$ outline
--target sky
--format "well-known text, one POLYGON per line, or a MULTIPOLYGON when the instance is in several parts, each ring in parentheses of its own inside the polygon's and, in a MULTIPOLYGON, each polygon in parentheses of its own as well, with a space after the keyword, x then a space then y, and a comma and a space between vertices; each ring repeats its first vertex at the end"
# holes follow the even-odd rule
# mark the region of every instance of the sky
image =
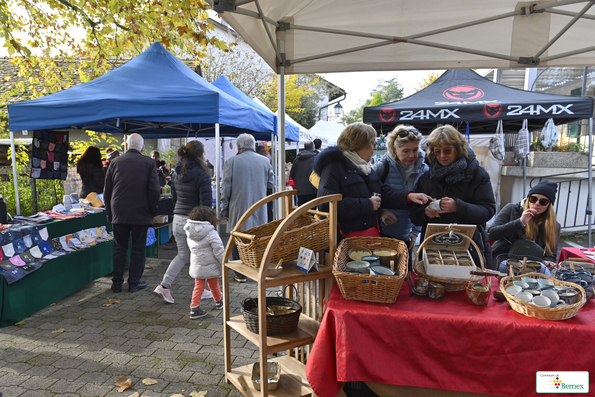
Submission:
POLYGON ((327 80, 343 89, 347 92, 346 99, 341 102, 345 113, 355 109, 365 102, 370 96, 371 91, 377 87, 380 79, 387 81, 396 76, 399 83, 404 89, 404 98, 416 92, 415 89, 419 84, 423 78, 433 71, 423 70, 419 71, 361 72, 327 73, 321 75, 327 80))

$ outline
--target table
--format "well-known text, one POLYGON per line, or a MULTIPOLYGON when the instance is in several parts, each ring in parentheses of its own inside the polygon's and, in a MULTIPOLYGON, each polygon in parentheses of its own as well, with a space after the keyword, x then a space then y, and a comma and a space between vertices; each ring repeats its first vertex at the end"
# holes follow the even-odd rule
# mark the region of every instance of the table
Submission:
MULTIPOLYGON (((584 349, 595 344, 595 303, 587 303, 574 318, 563 321, 547 321, 527 317, 510 309, 507 303, 491 299, 487 308, 467 304, 463 292, 448 292, 443 302, 411 296, 405 282, 396 302, 389 305, 344 300, 337 285, 332 290, 326 311, 306 366, 307 379, 318 397, 334 397, 340 390, 340 382, 361 381, 404 386, 410 389, 428 388, 440 395, 440 390, 518 397, 536 396, 536 371, 582 371, 595 369, 595 355, 584 349)), ((595 376, 590 376, 590 390, 595 390, 595 376)))
MULTIPOLYGON (((113 271, 113 242, 110 241, 48 261, 40 269, 9 285, 4 278, 0 275, 0 327, 11 325, 29 316, 78 290, 92 281, 113 271)), ((107 221, 105 213, 98 213, 82 218, 55 221, 44 224, 48 227, 48 234, 52 238, 72 233, 83 229, 105 225, 111 232, 111 225, 107 221)))
POLYGON ((595 250, 594 248, 582 249, 579 247, 562 247, 559 257, 558 262, 559 263, 570 258, 580 258, 589 260, 591 263, 595 263, 595 260, 590 257, 586 255, 586 252, 594 252, 595 250))

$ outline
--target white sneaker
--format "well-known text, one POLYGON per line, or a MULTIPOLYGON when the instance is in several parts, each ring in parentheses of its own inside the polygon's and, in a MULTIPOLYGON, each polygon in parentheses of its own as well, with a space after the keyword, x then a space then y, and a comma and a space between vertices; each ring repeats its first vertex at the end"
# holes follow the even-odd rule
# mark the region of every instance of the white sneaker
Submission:
POLYGON ((202 294, 201 299, 212 299, 213 297, 212 292, 209 290, 207 290, 205 289, 202 294))
POLYGON ((172 296, 171 290, 163 287, 159 284, 155 289, 153 292, 155 295, 162 299, 166 302, 172 304, 176 301, 174 299, 172 296))

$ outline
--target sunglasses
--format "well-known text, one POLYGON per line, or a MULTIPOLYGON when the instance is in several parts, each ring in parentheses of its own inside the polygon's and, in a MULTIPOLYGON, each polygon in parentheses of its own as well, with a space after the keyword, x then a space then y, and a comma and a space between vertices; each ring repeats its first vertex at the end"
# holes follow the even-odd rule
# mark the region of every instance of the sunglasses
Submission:
POLYGON ((550 200, 546 198, 543 198, 539 199, 535 196, 531 195, 532 196, 528 196, 528 201, 533 204, 534 204, 539 201, 539 204, 542 206, 548 206, 546 205, 550 204, 550 200))
POLYGON ((455 149, 451 148, 445 148, 447 149, 440 150, 432 149, 432 153, 437 156, 444 154, 445 156, 449 156, 453 151, 455 149))
POLYGON ((397 134, 398 137, 404 137, 402 138, 409 136, 410 133, 412 133, 415 135, 417 135, 421 133, 416 129, 412 129, 408 130, 402 131, 398 133, 397 134))

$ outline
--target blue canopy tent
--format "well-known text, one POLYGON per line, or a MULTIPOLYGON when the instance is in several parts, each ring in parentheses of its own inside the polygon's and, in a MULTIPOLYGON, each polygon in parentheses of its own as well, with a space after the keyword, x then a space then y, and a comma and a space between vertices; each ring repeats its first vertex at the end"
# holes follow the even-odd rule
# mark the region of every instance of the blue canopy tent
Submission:
MULTIPOLYGON (((138 133, 147 138, 167 138, 195 136, 236 136, 242 133, 251 133, 258 139, 270 139, 271 134, 276 135, 276 116, 269 112, 247 105, 210 84, 164 48, 160 43, 155 43, 140 55, 121 66, 96 79, 47 96, 8 105, 9 131, 30 130, 66 130, 74 128, 110 133, 120 133, 125 134, 138 133)), ((217 190, 217 207, 219 204, 219 194, 217 190)), ((13 160, 13 171, 16 175, 16 169, 13 160)), ((217 171, 221 165, 216 164, 217 171)), ((17 210, 19 205, 17 196, 17 210)))

